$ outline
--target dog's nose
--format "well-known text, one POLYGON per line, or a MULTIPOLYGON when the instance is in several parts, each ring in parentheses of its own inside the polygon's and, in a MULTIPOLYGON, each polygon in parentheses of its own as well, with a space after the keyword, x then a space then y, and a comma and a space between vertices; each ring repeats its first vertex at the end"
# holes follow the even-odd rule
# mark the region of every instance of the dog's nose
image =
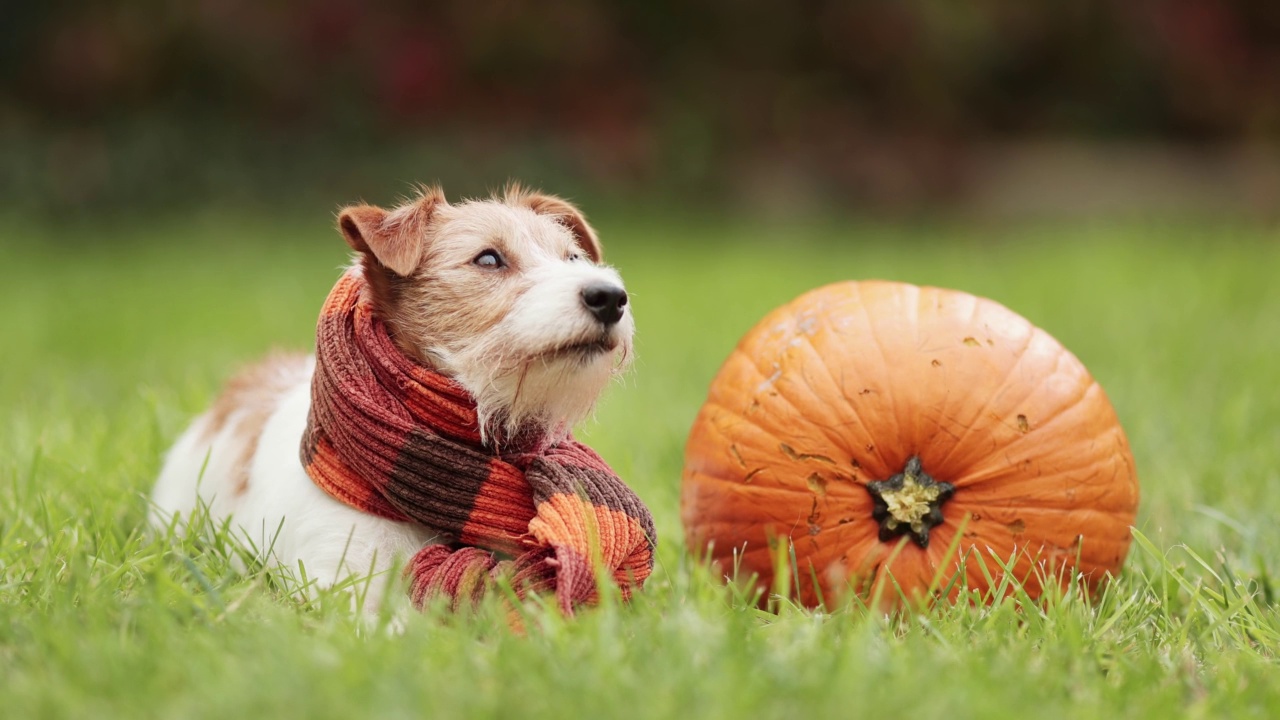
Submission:
POLYGON ((582 302, 589 312, 599 321, 605 325, 611 325, 617 323, 623 315, 623 309, 627 302, 627 294, 623 288, 609 283, 594 283, 583 288, 581 292, 582 302))

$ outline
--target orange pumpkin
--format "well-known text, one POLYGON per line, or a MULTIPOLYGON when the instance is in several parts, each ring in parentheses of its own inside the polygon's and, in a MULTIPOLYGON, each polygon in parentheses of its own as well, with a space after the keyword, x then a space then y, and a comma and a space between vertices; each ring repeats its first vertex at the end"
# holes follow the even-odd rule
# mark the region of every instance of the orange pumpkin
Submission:
POLYGON ((1034 598, 1047 582, 1065 582, 1076 569, 1091 587, 1120 568, 1127 553, 1138 500, 1138 485, 1128 441, 1104 392, 1078 360, 1049 335, 997 303, 962 292, 879 281, 840 283, 817 289, 770 313, 742 339, 714 380, 687 442, 681 513, 689 547, 697 553, 709 546, 712 559, 723 569, 771 583, 776 558, 794 553, 800 601, 812 606, 852 591, 868 597, 921 600, 932 589, 949 588, 953 601, 964 584, 982 595, 1009 570, 1034 598))

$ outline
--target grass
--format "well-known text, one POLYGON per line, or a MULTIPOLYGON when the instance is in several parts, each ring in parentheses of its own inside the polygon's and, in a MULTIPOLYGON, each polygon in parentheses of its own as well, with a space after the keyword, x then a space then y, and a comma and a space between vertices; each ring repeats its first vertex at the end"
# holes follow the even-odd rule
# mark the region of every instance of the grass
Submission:
POLYGON ((339 595, 324 592, 301 600, 279 574, 254 566, 238 571, 225 532, 201 542, 144 534, 145 498, 164 449, 237 364, 276 346, 308 346, 316 311, 345 254, 325 219, 213 218, 56 229, 9 219, 0 223, 0 308, 0 704, 6 717, 664 717, 725 718, 890 717, 1273 717, 1280 713, 1280 528, 1280 283, 1280 247, 1274 230, 1218 223, 902 228, 839 222, 734 224, 685 219, 600 218, 611 259, 629 280, 639 325, 637 368, 606 397, 581 436, 600 451, 652 507, 660 536, 659 568, 631 605, 609 604, 566 622, 534 603, 526 636, 509 632, 492 606, 464 618, 434 612, 412 617, 403 634, 364 631, 339 595), (779 601, 777 614, 764 613, 687 557, 677 507, 684 437, 713 374, 738 337, 769 309, 822 282, 870 276, 955 287, 1000 300, 1051 332, 1080 357, 1107 389, 1130 436, 1144 489, 1137 538, 1122 576, 1099 599, 1063 596, 1038 606, 1011 599, 989 607, 944 608, 887 617, 848 606, 817 614, 779 601))

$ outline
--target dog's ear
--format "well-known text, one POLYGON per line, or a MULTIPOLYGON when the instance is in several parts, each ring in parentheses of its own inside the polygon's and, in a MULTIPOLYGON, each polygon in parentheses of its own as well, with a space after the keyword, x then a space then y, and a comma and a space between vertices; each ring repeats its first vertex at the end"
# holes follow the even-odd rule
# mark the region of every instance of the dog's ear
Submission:
POLYGON ((437 207, 446 201, 437 187, 424 190, 418 199, 390 211, 372 205, 360 205, 345 207, 338 215, 338 226, 346 241, 354 250, 372 256, 383 266, 400 276, 406 276, 413 272, 422 258, 427 227, 437 207))
POLYGON ((528 192, 517 189, 518 202, 527 206, 536 213, 550 216, 570 231, 580 248, 595 262, 601 262, 603 258, 602 247, 595 232, 579 209, 571 203, 559 197, 535 192, 528 192))

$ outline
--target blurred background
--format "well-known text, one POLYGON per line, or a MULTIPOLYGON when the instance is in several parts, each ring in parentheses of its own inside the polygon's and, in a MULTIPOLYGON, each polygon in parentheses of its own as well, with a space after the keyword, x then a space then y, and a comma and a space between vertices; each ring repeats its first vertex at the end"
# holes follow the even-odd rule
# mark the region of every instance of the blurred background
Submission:
POLYGON ((388 203, 415 181, 443 181, 450 195, 479 194, 513 176, 603 208, 642 203, 788 213, 827 209, 894 217, 943 211, 992 217, 1204 212, 1272 218, 1280 198, 1280 4, 1271 0, 899 0, 766 2, 759 0, 372 2, 357 0, 53 0, 7 4, 0 33, 0 210, 63 219, 126 212, 177 212, 189 207, 287 207, 324 214, 356 197, 388 203))

